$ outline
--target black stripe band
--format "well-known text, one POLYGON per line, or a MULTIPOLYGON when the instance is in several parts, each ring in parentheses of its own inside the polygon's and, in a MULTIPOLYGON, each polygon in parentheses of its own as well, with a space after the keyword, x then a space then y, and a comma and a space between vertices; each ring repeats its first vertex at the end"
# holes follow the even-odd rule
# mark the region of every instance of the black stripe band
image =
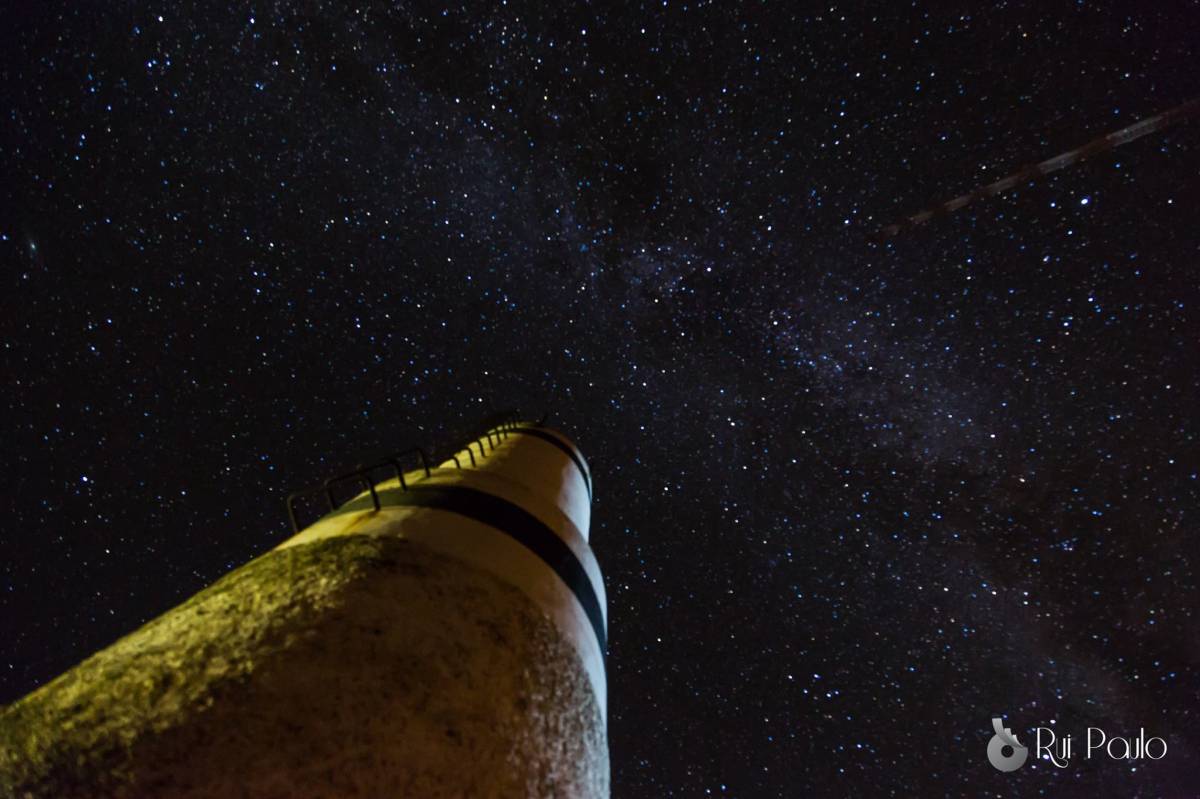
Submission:
MULTIPOLYGON (((404 491, 398 487, 379 491, 378 496, 381 507, 405 506, 431 508, 460 514, 504 533, 534 553, 559 576, 580 602, 591 624, 603 656, 606 646, 605 624, 601 605, 587 573, 569 546, 550 528, 518 505, 479 490, 462 486, 432 485, 415 484, 404 491)), ((334 514, 374 509, 370 497, 360 497, 339 508, 334 514)))
POLYGON ((531 435, 547 442, 556 447, 569 456, 578 469, 585 483, 589 499, 592 500, 592 488, 590 476, 579 455, 575 450, 560 439, 552 434, 540 429, 529 427, 518 427, 510 430, 509 432, 531 435))

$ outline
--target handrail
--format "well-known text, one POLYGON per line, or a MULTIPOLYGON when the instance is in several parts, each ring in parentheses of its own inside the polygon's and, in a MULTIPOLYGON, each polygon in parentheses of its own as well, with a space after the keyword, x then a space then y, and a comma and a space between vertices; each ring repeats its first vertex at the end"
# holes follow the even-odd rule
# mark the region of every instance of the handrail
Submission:
MULTIPOLYGON (((352 480, 365 487, 371 498, 374 510, 379 511, 381 505, 377 490, 377 481, 372 478, 372 473, 386 467, 395 471, 401 491, 408 491, 409 485, 405 478, 401 458, 415 453, 418 457, 426 478, 431 476, 430 459, 423 448, 413 447, 399 452, 367 465, 361 465, 316 484, 295 491, 288 495, 285 502, 289 522, 294 534, 301 531, 296 513, 296 504, 299 499, 319 493, 326 499, 331 513, 347 503, 337 501, 334 489, 336 485, 352 480)), ((472 444, 478 445, 481 459, 487 457, 483 442, 484 437, 494 453, 499 443, 522 424, 519 415, 513 412, 503 416, 480 435, 468 438, 444 460, 452 460, 459 470, 464 467, 458 457, 459 452, 467 451, 472 468, 478 466, 472 444)), ((550 414, 545 413, 535 425, 542 426, 550 414)))

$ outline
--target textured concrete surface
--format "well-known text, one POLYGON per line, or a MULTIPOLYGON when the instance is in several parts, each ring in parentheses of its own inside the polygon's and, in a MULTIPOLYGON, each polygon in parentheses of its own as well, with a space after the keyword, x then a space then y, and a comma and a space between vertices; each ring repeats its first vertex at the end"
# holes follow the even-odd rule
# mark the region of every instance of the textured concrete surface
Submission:
POLYGON ((609 769, 605 724, 575 650, 523 593, 485 572, 398 538, 355 534, 269 552, 13 705, 0 710, 0 796, 7 797, 553 797, 608 797, 609 769))

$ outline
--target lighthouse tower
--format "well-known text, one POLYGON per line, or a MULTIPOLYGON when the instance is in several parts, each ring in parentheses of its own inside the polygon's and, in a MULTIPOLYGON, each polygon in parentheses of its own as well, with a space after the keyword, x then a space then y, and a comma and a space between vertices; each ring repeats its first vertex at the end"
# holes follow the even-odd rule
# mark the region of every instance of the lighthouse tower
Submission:
POLYGON ((418 452, 362 468, 320 486, 328 511, 306 527, 297 523, 304 497, 288 500, 296 535, 0 712, 0 795, 28 797, 607 797, 609 793, 605 669, 606 603, 601 574, 587 542, 592 488, 589 466, 571 440, 539 423, 513 422, 493 427, 437 463, 418 452))

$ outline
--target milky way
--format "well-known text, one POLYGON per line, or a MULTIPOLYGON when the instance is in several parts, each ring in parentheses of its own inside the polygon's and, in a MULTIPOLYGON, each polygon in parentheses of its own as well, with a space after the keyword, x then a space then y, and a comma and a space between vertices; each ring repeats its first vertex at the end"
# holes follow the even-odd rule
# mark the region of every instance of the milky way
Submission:
POLYGON ((879 226, 1197 96, 1194 4, 1127 14, 1074 1, 951 13, 942 6, 658 3, 625 7, 288 4, 37 4, 10 13, 1 48, 3 186, 0 196, 5 533, 0 539, 0 701, 18 697, 284 538, 286 493, 386 449, 444 446, 492 412, 515 407, 550 420, 578 441, 596 477, 593 540, 610 596, 610 732, 615 796, 981 795, 1186 795, 1198 791, 1197 482, 1197 123, 1184 123, 878 243, 879 226), (1171 752, 1159 763, 1098 761, 997 773, 984 756, 996 715, 1016 726, 1164 735, 1171 752))

